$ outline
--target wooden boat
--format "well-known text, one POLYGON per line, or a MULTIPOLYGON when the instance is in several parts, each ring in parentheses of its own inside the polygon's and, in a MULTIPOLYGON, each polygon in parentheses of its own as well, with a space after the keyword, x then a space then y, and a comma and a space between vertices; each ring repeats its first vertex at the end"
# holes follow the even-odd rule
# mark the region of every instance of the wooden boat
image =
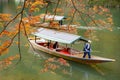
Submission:
MULTIPOLYGON (((77 35, 77 28, 76 27, 77 25, 63 24, 63 20, 67 19, 66 18, 65 16, 51 15, 45 14, 43 14, 39 15, 39 17, 40 19, 44 19, 46 21, 44 22, 37 21, 33 24, 31 25, 35 27, 40 27, 47 28, 54 29, 62 31, 68 31, 70 33, 76 33, 77 35)), ((30 20, 24 20, 24 22, 28 22, 30 20)), ((34 19, 39 18, 37 17, 34 19)), ((32 19, 32 21, 33 21, 33 20, 32 19)), ((39 20, 39 19, 38 19, 38 20, 39 20)))
POLYGON ((76 35, 63 32, 52 30, 43 28, 39 28, 41 29, 38 29, 38 31, 33 33, 34 36, 35 34, 35 39, 30 39, 30 41, 32 45, 34 48, 47 53, 51 55, 52 55, 66 59, 77 62, 86 63, 84 64, 96 63, 111 62, 116 60, 113 59, 105 58, 97 56, 91 55, 91 58, 90 59, 86 57, 87 58, 83 58, 83 52, 81 51, 76 50, 72 48, 70 48, 63 46, 59 46, 59 48, 58 49, 54 49, 52 48, 53 44, 54 43, 50 43, 49 48, 48 45, 48 41, 45 40, 56 41, 60 43, 67 44, 72 44, 76 42, 77 41, 83 41, 87 42, 88 40, 80 36, 76 35), (41 38, 38 41, 37 37, 41 38))

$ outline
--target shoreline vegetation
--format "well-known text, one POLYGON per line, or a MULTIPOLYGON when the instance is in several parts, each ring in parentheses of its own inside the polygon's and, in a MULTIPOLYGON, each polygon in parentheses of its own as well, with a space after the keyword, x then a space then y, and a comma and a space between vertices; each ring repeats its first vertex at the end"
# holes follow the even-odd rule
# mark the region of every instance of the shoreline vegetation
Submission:
POLYGON ((88 0, 88 5, 91 7, 95 5, 103 6, 109 8, 120 8, 120 0, 99 0, 101 1, 95 0, 88 0))

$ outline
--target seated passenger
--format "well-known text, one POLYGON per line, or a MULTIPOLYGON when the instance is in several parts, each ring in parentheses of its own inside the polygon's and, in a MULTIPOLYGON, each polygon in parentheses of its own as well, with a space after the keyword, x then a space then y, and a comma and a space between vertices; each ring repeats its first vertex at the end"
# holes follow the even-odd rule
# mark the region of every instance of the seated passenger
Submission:
POLYGON ((71 53, 71 48, 67 48, 67 51, 70 55, 71 53))
POLYGON ((50 46, 50 42, 48 40, 47 47, 48 49, 50 46))
POLYGON ((58 46, 58 42, 55 42, 53 45, 53 49, 57 49, 59 45, 58 46))

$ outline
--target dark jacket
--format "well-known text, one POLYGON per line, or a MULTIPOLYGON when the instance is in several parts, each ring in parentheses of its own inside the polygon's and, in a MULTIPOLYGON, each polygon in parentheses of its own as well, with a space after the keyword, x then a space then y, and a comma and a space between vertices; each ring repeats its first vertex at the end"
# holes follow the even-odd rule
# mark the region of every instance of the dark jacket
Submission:
POLYGON ((58 42, 55 42, 53 46, 53 50, 54 49, 58 48, 58 42))
POLYGON ((91 50, 91 45, 89 43, 85 43, 85 45, 83 51, 88 52, 92 51, 91 50))

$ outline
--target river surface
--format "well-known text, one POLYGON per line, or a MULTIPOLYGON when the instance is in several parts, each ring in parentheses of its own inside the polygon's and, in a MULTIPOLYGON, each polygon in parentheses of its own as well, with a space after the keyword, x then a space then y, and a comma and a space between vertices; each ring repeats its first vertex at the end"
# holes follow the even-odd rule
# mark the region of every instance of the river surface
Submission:
MULTIPOLYGON (((47 72, 43 72, 40 70, 44 69, 43 63, 44 64, 45 64, 45 60, 54 56, 46 55, 45 53, 36 51, 37 52, 32 52, 32 50, 28 47, 24 47, 24 45, 20 45, 22 46, 22 58, 21 62, 18 63, 20 64, 14 65, 1 71, 0 74, 0 80, 120 80, 120 69, 119 71, 120 65, 120 26, 120 9, 114 9, 116 8, 110 10, 113 15, 113 18, 115 26, 114 25, 113 31, 103 30, 97 30, 97 32, 96 34, 99 40, 100 41, 92 41, 92 49, 97 52, 95 52, 91 53, 100 56, 117 59, 116 60, 115 62, 105 63, 94 65, 87 65, 73 62, 69 61, 67 62, 71 65, 69 66, 63 66, 59 64, 57 65, 60 65, 60 68, 55 70, 48 70, 47 72), (41 54, 38 57, 37 53, 41 54)), ((0 0, 0 13, 10 13, 15 14, 15 8, 18 4, 19 3, 12 1, 14 0, 0 0)), ((9 52, 9 55, 12 55, 18 53, 17 49, 18 50, 16 45, 12 45, 9 52)), ((25 40, 27 40, 23 38, 22 40, 23 44, 25 40)), ((81 30, 82 32, 82 29, 81 30)))

